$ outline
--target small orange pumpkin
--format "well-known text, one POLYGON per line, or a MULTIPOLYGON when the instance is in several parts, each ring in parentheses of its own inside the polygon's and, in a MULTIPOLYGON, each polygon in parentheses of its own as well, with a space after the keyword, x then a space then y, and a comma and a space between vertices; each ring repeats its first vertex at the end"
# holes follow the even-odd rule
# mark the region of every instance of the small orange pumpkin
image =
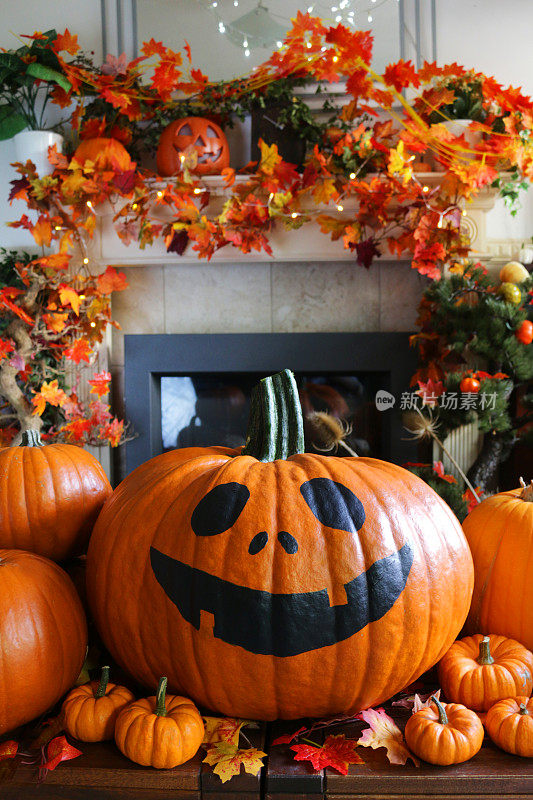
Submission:
POLYGON ((119 713, 115 728, 115 740, 118 747, 124 755, 137 764, 163 769, 171 769, 191 759, 199 749, 204 737, 204 724, 197 708, 189 699, 175 695, 166 695, 167 677, 160 678, 156 696, 142 699, 130 704, 119 713))
POLYGON ((413 714, 407 722, 404 733, 407 744, 414 754, 430 763, 444 766, 464 762, 472 758, 481 748, 484 736, 484 728, 476 713, 462 705, 453 703, 443 704, 435 697, 431 697, 436 709, 430 705, 413 714))
POLYGON ((83 164, 88 160, 93 161, 97 169, 104 170, 108 169, 120 172, 131 170, 135 165, 125 147, 117 140, 113 138, 97 137, 84 140, 80 143, 75 152, 74 157, 79 163, 83 164))
POLYGON ((180 170, 181 165, 180 156, 190 148, 195 148, 198 158, 197 165, 190 171, 200 175, 221 174, 223 169, 229 167, 229 148, 227 140, 221 128, 215 123, 210 120, 200 117, 186 117, 170 123, 163 131, 160 138, 157 153, 157 167, 159 175, 164 176, 176 175, 180 170))
POLYGON ((533 757, 533 699, 521 696, 502 700, 493 705, 487 714, 486 723, 487 731, 492 741, 502 749, 510 753, 524 757, 533 757))
POLYGON ((27 550, 57 561, 80 555, 85 548, 99 512, 112 489, 103 469, 97 460, 81 447, 63 443, 43 444, 36 430, 23 431, 21 446, 0 449, 0 484, 3 499, 0 503, 0 547, 27 550))
POLYGON ((109 682, 110 667, 105 665, 102 669, 100 682, 94 681, 75 688, 67 695, 62 707, 62 712, 66 731, 78 740, 88 742, 98 742, 113 739, 116 720, 121 710, 135 699, 134 695, 126 688, 109 682))
MULTIPOLYGON (((531 559, 527 555, 533 549, 533 484, 526 486, 523 481, 522 487, 494 495, 482 501, 464 520, 463 528, 471 550, 474 564, 475 578, 473 597, 466 627, 468 633, 496 631, 500 634, 513 638, 533 651, 533 571, 531 559)), ((517 694, 526 694, 521 689, 517 694)))
POLYGON ((523 694, 531 694, 533 687, 533 654, 518 642, 499 635, 484 636, 477 634, 455 642, 439 663, 438 670, 440 684, 447 698, 477 711, 486 711, 496 702, 505 698, 523 694))

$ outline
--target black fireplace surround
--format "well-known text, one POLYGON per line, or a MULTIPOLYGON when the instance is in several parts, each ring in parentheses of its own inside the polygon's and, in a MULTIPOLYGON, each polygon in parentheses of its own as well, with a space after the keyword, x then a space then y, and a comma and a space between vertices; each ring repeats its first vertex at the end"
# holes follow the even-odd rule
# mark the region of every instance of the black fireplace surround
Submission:
POLYGON ((333 376, 363 373, 374 375, 374 384, 396 397, 395 408, 379 411, 382 443, 379 456, 399 464, 415 459, 415 446, 407 439, 401 423, 400 400, 402 392, 407 391, 411 377, 416 368, 416 354, 410 347, 408 333, 256 333, 251 334, 156 334, 125 336, 125 413, 137 437, 126 444, 126 473, 130 472, 146 460, 163 452, 161 417, 161 378, 170 376, 221 375, 227 373, 269 375, 289 367, 297 376, 308 374, 333 376))

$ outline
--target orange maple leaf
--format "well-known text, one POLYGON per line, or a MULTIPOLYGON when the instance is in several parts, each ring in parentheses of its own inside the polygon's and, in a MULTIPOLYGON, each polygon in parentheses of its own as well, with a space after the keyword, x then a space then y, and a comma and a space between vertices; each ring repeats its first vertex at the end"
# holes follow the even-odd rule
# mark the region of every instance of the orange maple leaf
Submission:
POLYGON ((104 424, 100 433, 99 434, 99 439, 105 439, 114 447, 118 446, 124 432, 124 422, 115 417, 111 422, 104 424))
POLYGON ((41 215, 32 230, 33 237, 38 246, 50 246, 52 235, 52 229, 50 221, 41 215))
POLYGON ((263 765, 263 759, 267 754, 255 748, 239 749, 237 745, 231 743, 226 741, 222 741, 214 744, 207 752, 204 762, 214 767, 213 772, 220 777, 223 784, 234 776, 239 774, 242 766, 244 766, 245 771, 252 775, 257 775, 260 771, 263 765))
POLYGON ((88 382, 91 386, 90 392, 97 394, 99 398, 109 392, 109 383, 111 380, 111 375, 108 371, 103 371, 94 375, 93 379, 90 379, 88 382))
POLYGON ((66 253, 58 253, 56 254, 51 254, 38 259, 34 262, 44 267, 48 267, 60 271, 66 269, 69 265, 71 256, 66 253))
POLYGON ((364 730, 356 745, 377 749, 382 747, 386 748, 388 761, 392 764, 405 764, 409 758, 418 767, 419 762, 408 749, 401 731, 382 707, 377 709, 368 709, 359 713, 358 717, 371 726, 364 730))
POLYGON ((7 357, 8 353, 12 352, 14 350, 14 346, 11 340, 8 340, 0 338, 0 361, 7 357))
POLYGON ((389 85, 392 85, 399 93, 403 89, 411 85, 418 87, 420 82, 416 69, 410 60, 406 62, 401 58, 398 62, 388 65, 385 70, 384 75, 385 82, 389 85))
POLYGON ((97 289, 103 294, 110 294, 116 291, 122 291, 126 289, 128 285, 125 274, 122 272, 118 272, 115 268, 108 266, 105 272, 97 277, 97 289))
POLYGON ((77 35, 71 35, 67 27, 63 34, 58 34, 52 46, 55 52, 65 51, 74 56, 79 50, 80 46, 77 40, 77 35))
POLYGON ((61 406, 68 399, 67 396, 63 390, 59 388, 57 379, 50 382, 44 382, 39 392, 36 392, 32 398, 32 402, 35 407, 33 414, 41 416, 45 409, 47 403, 54 406, 61 406))
POLYGON ((78 364, 82 361, 90 362, 90 358, 93 352, 87 340, 82 338, 76 340, 68 347, 63 352, 64 357, 78 364))
POLYGON ((76 315, 79 316, 79 309, 81 300, 79 294, 69 286, 65 284, 61 284, 58 288, 59 292, 60 301, 63 306, 70 305, 76 315))
POLYGON ((327 767, 331 767, 340 773, 345 775, 348 771, 349 764, 364 764, 363 759, 354 751, 357 744, 354 740, 347 740, 344 734, 328 736, 322 746, 309 744, 300 744, 291 746, 291 749, 296 752, 295 761, 309 760, 317 772, 327 767))

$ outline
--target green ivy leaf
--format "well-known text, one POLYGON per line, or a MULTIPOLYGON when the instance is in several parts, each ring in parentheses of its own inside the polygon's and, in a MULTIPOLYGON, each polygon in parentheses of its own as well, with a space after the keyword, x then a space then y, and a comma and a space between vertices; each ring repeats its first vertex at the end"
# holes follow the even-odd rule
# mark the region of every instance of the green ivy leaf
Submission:
POLYGON ((0 105, 0 140, 5 140, 11 138, 15 135, 23 130, 27 127, 27 120, 20 114, 13 112, 13 108, 9 104, 0 105))

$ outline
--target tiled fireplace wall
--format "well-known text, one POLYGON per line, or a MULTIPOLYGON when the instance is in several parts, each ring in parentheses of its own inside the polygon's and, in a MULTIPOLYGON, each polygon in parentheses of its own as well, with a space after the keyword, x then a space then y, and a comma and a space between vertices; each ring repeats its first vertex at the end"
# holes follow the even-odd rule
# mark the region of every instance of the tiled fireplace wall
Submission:
MULTIPOLYGON (((113 317, 121 324, 122 331, 113 330, 111 357, 116 413, 123 413, 121 402, 123 391, 124 353, 123 334, 200 333, 414 331, 417 306, 426 282, 408 263, 378 262, 367 271, 354 262, 257 262, 245 264, 188 262, 122 268, 129 283, 128 290, 113 297, 113 317)), ((115 463, 115 481, 124 475, 120 457, 115 463)))

